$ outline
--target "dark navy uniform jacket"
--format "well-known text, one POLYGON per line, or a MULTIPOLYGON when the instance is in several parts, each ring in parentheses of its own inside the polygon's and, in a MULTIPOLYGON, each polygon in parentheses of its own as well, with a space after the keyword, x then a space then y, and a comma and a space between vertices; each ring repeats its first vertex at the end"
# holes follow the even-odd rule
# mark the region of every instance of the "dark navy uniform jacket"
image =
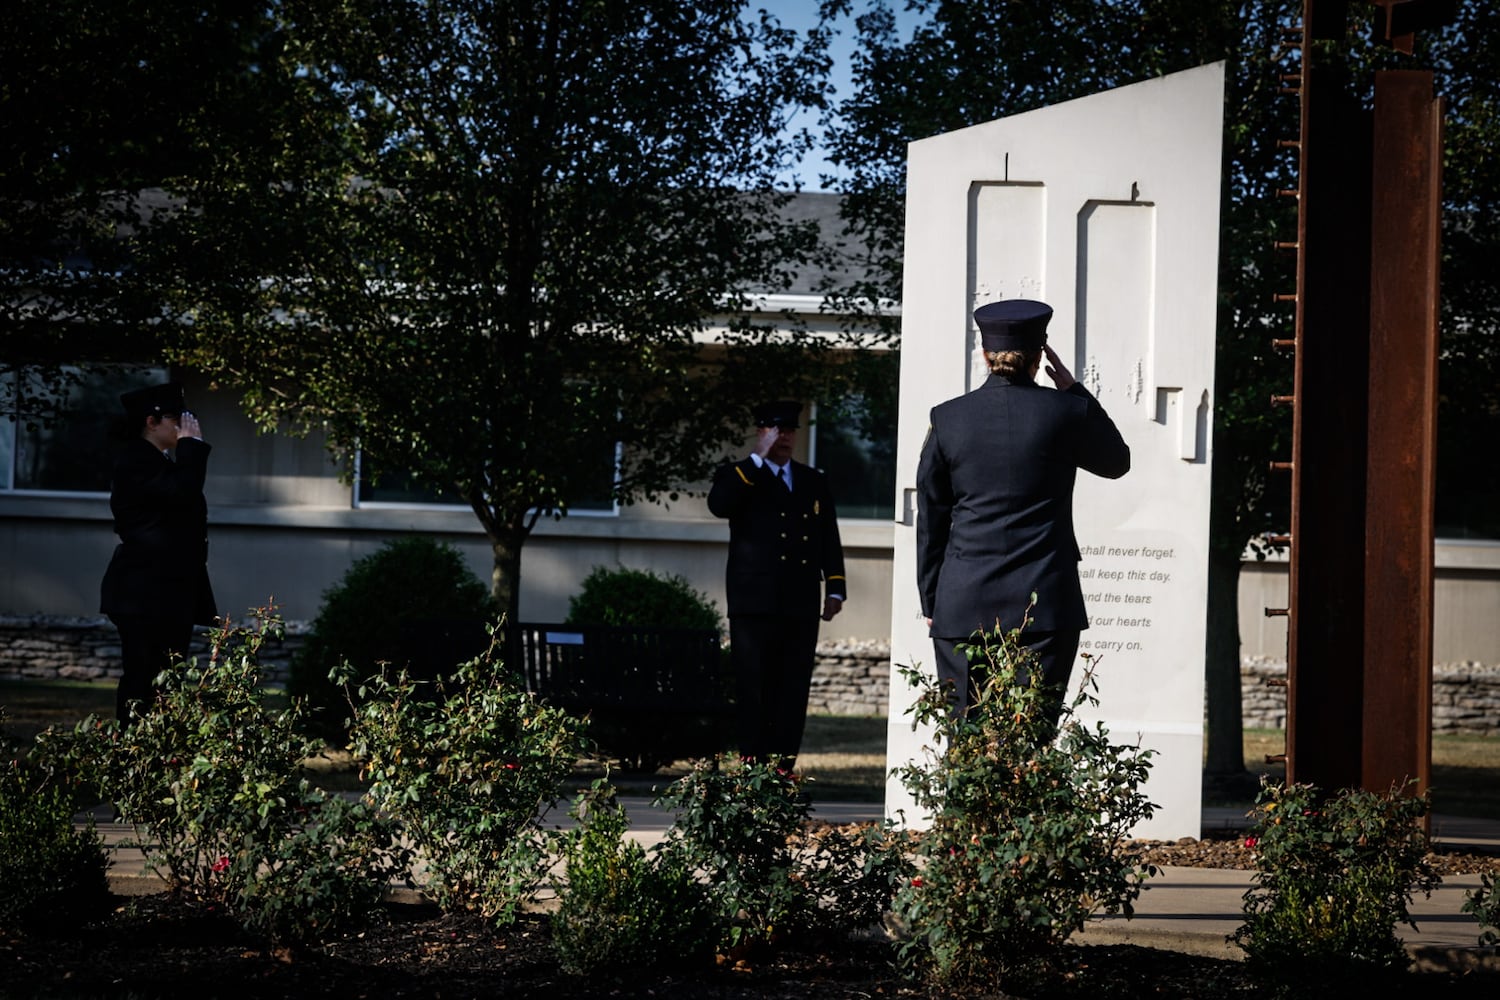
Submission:
POLYGON ((207 572, 207 508, 203 490, 210 445, 194 438, 179 439, 174 462, 141 437, 124 444, 112 472, 111 498, 115 531, 120 538, 101 585, 101 612, 113 615, 160 615, 164 606, 175 602, 191 608, 195 624, 211 624, 217 612, 207 572))
POLYGON ((1031 628, 1038 631, 1080 630, 1088 626, 1077 570, 1080 554, 1074 534, 1072 498, 1077 468, 1108 478, 1119 478, 1129 470, 1130 450, 1103 408, 1080 383, 1059 392, 1023 377, 1010 379, 991 374, 979 389, 935 406, 918 466, 917 568, 922 614, 932 619, 932 636, 966 638, 976 630, 1019 627, 1032 593, 1037 595, 1031 628))
POLYGON ((726 576, 728 615, 821 616, 826 584, 826 596, 847 599, 844 563, 833 500, 823 471, 792 461, 790 467, 793 487, 789 492, 765 464, 759 466, 749 458, 718 468, 707 501, 711 513, 730 521, 730 543, 726 576))

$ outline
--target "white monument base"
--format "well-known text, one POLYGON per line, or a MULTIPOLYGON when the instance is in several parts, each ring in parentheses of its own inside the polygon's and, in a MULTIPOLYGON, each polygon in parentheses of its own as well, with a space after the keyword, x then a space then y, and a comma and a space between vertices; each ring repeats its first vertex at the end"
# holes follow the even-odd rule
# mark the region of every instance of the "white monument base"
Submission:
MULTIPOLYGON (((1134 834, 1163 840, 1200 836, 1210 458, 1224 69, 1216 64, 911 143, 909 150, 897 496, 891 634, 893 664, 918 664, 932 677, 934 652, 919 610, 915 568, 915 476, 931 406, 979 386, 985 371, 970 313, 978 304, 1008 298, 1038 298, 1054 307, 1048 342, 1109 413, 1132 450, 1132 469, 1117 482, 1079 473, 1074 500, 1081 580, 1092 626, 1082 633, 1080 651, 1098 657, 1099 706, 1083 716, 1104 720, 1114 743, 1141 743, 1157 752, 1144 791, 1160 810, 1134 834)), ((906 712, 913 696, 893 665, 887 759, 891 767, 920 756, 928 734, 913 732, 906 712)), ((892 779, 887 792, 887 813, 919 824, 904 789, 892 779)))

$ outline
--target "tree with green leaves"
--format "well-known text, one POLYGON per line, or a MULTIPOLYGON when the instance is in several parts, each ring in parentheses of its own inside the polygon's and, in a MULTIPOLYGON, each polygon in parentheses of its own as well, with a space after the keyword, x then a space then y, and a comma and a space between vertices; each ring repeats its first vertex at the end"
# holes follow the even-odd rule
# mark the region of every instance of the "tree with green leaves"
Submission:
MULTIPOLYGON (((1270 460, 1290 458, 1290 418, 1270 408, 1269 396, 1292 391, 1292 359, 1273 350, 1272 339, 1293 335, 1292 310, 1272 297, 1295 289, 1295 260, 1274 245, 1296 240, 1296 203, 1275 193, 1296 187, 1296 159, 1277 142, 1298 135, 1298 98, 1281 93, 1281 75, 1297 72, 1296 51, 1284 44, 1301 19, 1301 3, 1206 3, 1195 0, 1073 0, 1043 5, 971 0, 911 0, 905 6, 921 20, 909 39, 900 37, 890 4, 872 0, 855 17, 854 93, 829 112, 829 160, 843 168, 847 228, 868 249, 868 280, 848 293, 854 302, 898 297, 901 284, 905 154, 908 142, 1218 60, 1227 62, 1224 158, 1206 664, 1208 776, 1231 781, 1244 777, 1237 594, 1240 568, 1247 547, 1265 553, 1264 536, 1286 529, 1290 513, 1289 482, 1267 475, 1270 460)), ((1449 27, 1424 35, 1411 65, 1436 67, 1439 90, 1449 95, 1444 224, 1444 399, 1440 422, 1439 519, 1463 498, 1500 493, 1493 470, 1480 470, 1489 487, 1461 483, 1472 463, 1457 460, 1474 431, 1500 431, 1500 398, 1495 389, 1498 280, 1490 263, 1500 245, 1500 174, 1483 149, 1494 146, 1497 124, 1494 56, 1476 42, 1500 29, 1500 17, 1490 5, 1466 1, 1449 27)), ((1366 33, 1351 33, 1346 51, 1319 55, 1346 59, 1362 73, 1398 61, 1366 33)), ((853 14, 851 0, 825 0, 823 13, 830 18, 853 14)))
POLYGON ((267 109, 278 102, 265 86, 273 80, 256 70, 278 45, 265 4, 238 0, 214 5, 172 0, 13 0, 0 7, 0 345, 0 411, 30 422, 50 423, 64 416, 70 389, 80 383, 79 363, 138 366, 155 355, 151 326, 158 313, 153 301, 135 299, 119 276, 133 266, 139 236, 160 203, 159 184, 167 177, 193 173, 215 149, 252 149, 263 137, 267 109))
POLYGON ((781 316, 754 310, 752 294, 786 286, 791 271, 818 252, 815 228, 789 218, 773 180, 806 149, 807 135, 783 132, 793 111, 824 102, 826 33, 799 36, 766 16, 745 16, 740 0, 645 0, 627 5, 588 0, 283 0, 274 6, 281 51, 262 71, 284 80, 281 147, 273 154, 222 149, 206 169, 171 180, 178 209, 158 229, 141 276, 178 322, 167 346, 173 358, 243 391, 246 410, 263 429, 320 430, 346 457, 359 450, 365 473, 405 474, 470 506, 492 543, 496 602, 514 615, 522 547, 537 521, 602 488, 623 502, 663 499, 704 476, 726 442, 743 435, 753 398, 767 392, 811 395, 817 367, 807 358, 830 345, 781 316))

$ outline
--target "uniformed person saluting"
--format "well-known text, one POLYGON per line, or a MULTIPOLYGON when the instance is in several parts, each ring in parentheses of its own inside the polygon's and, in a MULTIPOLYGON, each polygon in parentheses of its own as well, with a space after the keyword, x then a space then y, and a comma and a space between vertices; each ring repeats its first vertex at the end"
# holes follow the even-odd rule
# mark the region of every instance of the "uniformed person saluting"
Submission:
POLYGON ((195 624, 211 625, 217 613, 207 571, 206 501, 203 492, 210 446, 202 440, 199 420, 185 408, 182 386, 172 382, 126 393, 120 397, 125 410, 125 442, 113 467, 110 504, 119 541, 101 584, 101 609, 116 625, 121 639, 123 670, 117 691, 117 718, 125 724, 133 711, 148 710, 154 697, 153 680, 177 656, 186 655, 195 624))
POLYGON ((1081 557, 1074 535, 1072 503, 1076 469, 1114 480, 1130 469, 1130 449, 1101 405, 1071 374, 1045 341, 1052 309, 1044 303, 1017 298, 981 306, 974 314, 990 375, 978 389, 934 407, 918 467, 917 568, 921 607, 934 641, 938 680, 950 686, 953 710, 966 711, 976 692, 966 655, 954 648, 977 631, 1020 627, 1033 593, 1037 596, 1032 621, 1020 641, 1036 653, 1050 697, 1047 714, 1055 728, 1083 629, 1089 625, 1076 566, 1081 557), (1054 390, 1034 382, 1044 353, 1054 390))
POLYGON ((737 677, 738 749, 743 757, 762 762, 777 758, 791 768, 800 750, 819 626, 839 613, 848 593, 834 503, 824 472, 792 460, 801 407, 796 401, 777 401, 759 406, 753 414, 758 431, 753 452, 741 461, 719 467, 707 499, 711 513, 729 520, 730 536, 726 583, 732 662, 737 677))

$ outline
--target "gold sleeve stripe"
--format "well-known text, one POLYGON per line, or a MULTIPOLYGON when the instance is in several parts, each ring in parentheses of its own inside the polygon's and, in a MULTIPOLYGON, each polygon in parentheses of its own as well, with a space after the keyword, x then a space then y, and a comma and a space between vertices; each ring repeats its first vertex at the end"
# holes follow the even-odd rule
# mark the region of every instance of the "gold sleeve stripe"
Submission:
POLYGON ((837 576, 830 576, 825 579, 830 581, 837 580, 845 580, 847 577, 839 575, 837 576))
POLYGON ((754 485, 739 466, 735 466, 735 471, 746 485, 754 485))

